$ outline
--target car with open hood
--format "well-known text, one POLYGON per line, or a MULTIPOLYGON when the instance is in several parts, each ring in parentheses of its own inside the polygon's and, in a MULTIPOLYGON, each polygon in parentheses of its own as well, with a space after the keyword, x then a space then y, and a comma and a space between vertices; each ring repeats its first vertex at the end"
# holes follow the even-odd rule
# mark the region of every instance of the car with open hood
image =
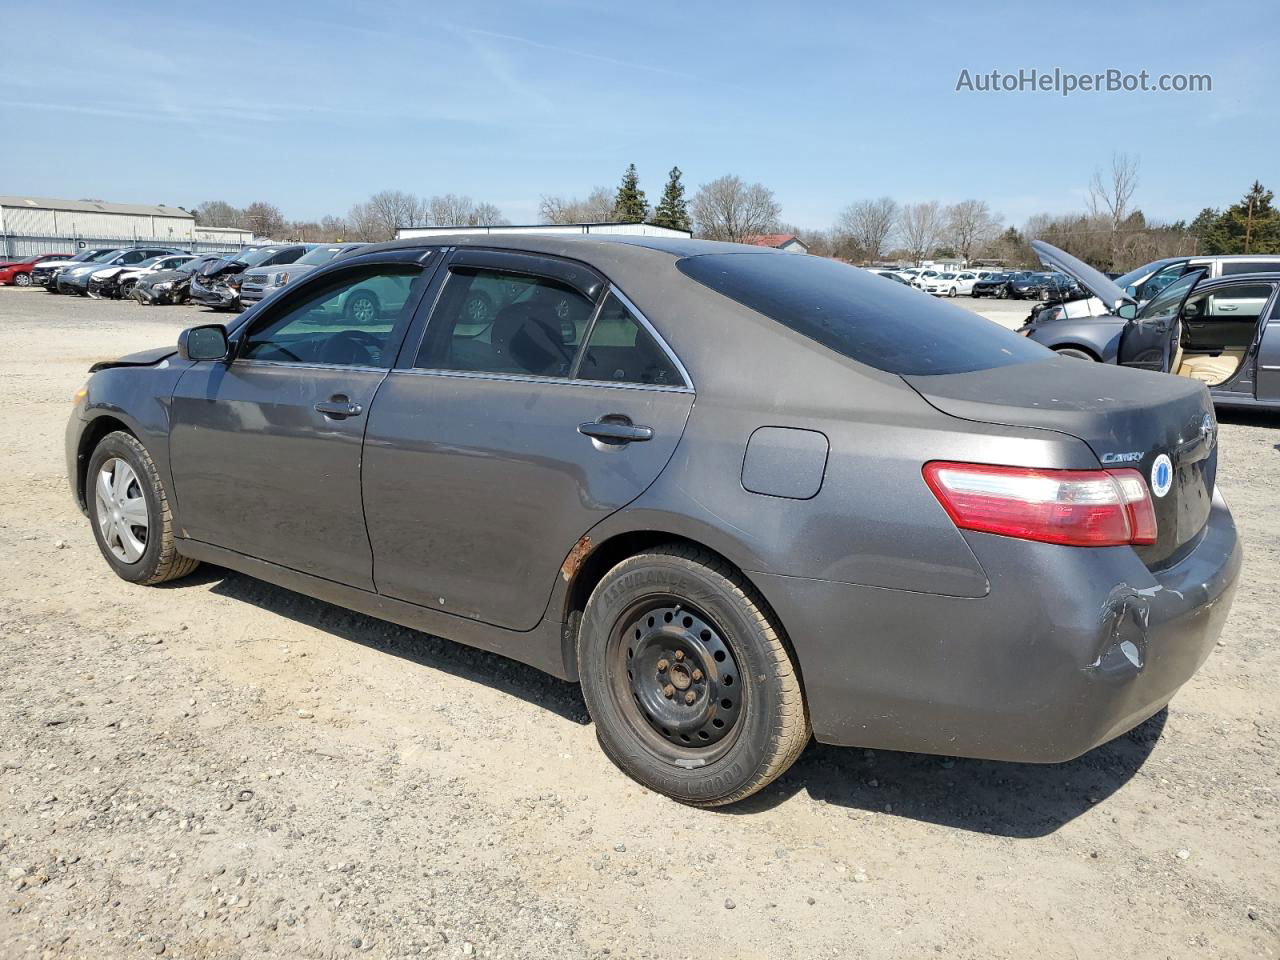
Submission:
POLYGON ((189 293, 190 299, 216 310, 241 310, 240 289, 243 273, 250 268, 268 268, 294 263, 309 251, 313 245, 297 243, 271 244, 248 248, 229 258, 207 264, 192 275, 189 293))
POLYGON ((1192 268, 1161 288, 1151 299, 1139 305, 1133 294, 1082 261, 1042 241, 1033 241, 1032 246, 1044 261, 1076 278, 1092 295, 1111 309, 1107 314, 1069 318, 1033 318, 1019 332, 1065 356, 1173 374, 1205 383, 1216 404, 1241 407, 1256 406, 1280 407, 1280 271, 1265 273, 1234 273, 1210 278, 1205 267, 1192 268))
POLYGON ((32 270, 38 265, 52 261, 66 261, 73 255, 62 253, 47 253, 33 256, 0 260, 0 285, 30 286, 32 282, 31 278, 32 270))
POLYGON ((293 263, 260 267, 245 271, 240 285, 239 296, 241 305, 246 306, 255 303, 320 266, 367 244, 359 242, 320 243, 293 263))
POLYGON ((374 244, 317 268, 231 321, 186 329, 176 345, 98 364, 74 402, 66 433, 67 478, 108 566, 124 581, 151 585, 178 579, 205 561, 343 606, 520 660, 580 685, 602 749, 632 778, 683 803, 710 806, 742 800, 785 772, 810 742, 1033 762, 1063 762, 1127 731, 1163 708, 1215 648, 1242 564, 1236 528, 1216 485, 1217 427, 1209 394, 1199 381, 1066 359, 977 315, 831 259, 734 244, 637 236, 455 235, 374 244), (379 310, 348 308, 367 289, 381 291, 379 310))
POLYGON ((139 277, 127 296, 144 305, 180 304, 188 300, 191 277, 204 266, 234 256, 234 254, 213 253, 196 256, 173 269, 149 272, 139 277))

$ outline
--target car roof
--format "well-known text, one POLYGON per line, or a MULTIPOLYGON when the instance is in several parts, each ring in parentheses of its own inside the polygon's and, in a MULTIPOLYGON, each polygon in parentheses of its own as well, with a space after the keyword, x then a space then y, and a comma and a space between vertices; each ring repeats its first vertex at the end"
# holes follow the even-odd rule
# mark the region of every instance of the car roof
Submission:
POLYGON ((569 235, 531 234, 445 234, 368 244, 360 250, 363 256, 387 251, 433 248, 443 246, 467 246, 564 256, 592 263, 598 258, 611 261, 621 259, 645 259, 654 252, 665 253, 675 258, 731 253, 760 255, 797 256, 779 250, 746 244, 679 238, 609 234, 569 235))

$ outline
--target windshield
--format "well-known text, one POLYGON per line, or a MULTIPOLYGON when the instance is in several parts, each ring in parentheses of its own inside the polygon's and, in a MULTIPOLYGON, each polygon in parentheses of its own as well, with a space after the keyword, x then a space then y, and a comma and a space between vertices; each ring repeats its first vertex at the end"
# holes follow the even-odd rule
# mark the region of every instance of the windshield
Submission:
POLYGON ((135 265, 139 269, 153 266, 162 261, 168 259, 173 255, 164 255, 148 258, 135 265))
POLYGON ((1141 282, 1166 265, 1185 262, 1183 258, 1167 258, 1154 261, 1139 267, 1115 279, 1114 283, 1122 289, 1141 282))
POLYGON ((1164 319, 1176 314, 1190 290, 1204 275, 1204 270, 1196 270, 1185 275, 1167 286, 1156 296, 1144 305, 1136 316, 1144 321, 1164 319))
POLYGON ((296 263, 302 265, 319 266, 327 263, 347 248, 340 245, 323 245, 314 249, 299 259, 296 263))
POLYGON ((108 249, 106 250, 101 250, 84 257, 84 262, 91 262, 95 263, 106 262, 112 259, 117 255, 125 252, 120 249, 108 249))
POLYGON ((269 259, 278 252, 282 248, 270 247, 261 247, 242 252, 232 262, 239 263, 249 267, 257 266, 269 259))
POLYGON ((803 255, 713 254, 683 258, 676 265, 684 275, 844 356, 887 372, 900 375, 953 374, 1045 359, 1051 355, 1046 349, 969 311, 923 297, 908 287, 869 280, 865 271, 825 258, 803 255))

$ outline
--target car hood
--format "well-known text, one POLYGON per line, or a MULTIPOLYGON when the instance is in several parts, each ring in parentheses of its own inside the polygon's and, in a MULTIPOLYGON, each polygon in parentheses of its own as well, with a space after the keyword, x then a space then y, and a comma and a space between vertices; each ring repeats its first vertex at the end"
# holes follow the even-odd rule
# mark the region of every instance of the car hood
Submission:
POLYGON ((218 260, 208 263, 199 269, 198 275, 202 277, 212 277, 236 274, 246 270, 246 264, 230 261, 218 260))
POLYGON ((1072 277, 1091 294, 1101 300, 1108 309, 1113 310, 1126 303, 1136 303, 1133 299, 1104 274, 1075 257, 1043 241, 1033 240, 1030 246, 1045 266, 1072 277))
POLYGON ((189 272, 177 270, 168 270, 147 273, 142 275, 139 279, 139 283, 152 286, 173 280, 183 279, 189 277, 189 272))
POLYGON ((50 260, 35 264, 33 269, 58 268, 66 266, 79 266, 84 265, 84 261, 75 261, 69 260, 50 260))
POLYGON ((171 346, 150 349, 127 355, 113 360, 97 362, 90 367, 90 372, 94 373, 102 370, 117 367, 142 366, 152 366, 176 354, 177 348, 171 346))

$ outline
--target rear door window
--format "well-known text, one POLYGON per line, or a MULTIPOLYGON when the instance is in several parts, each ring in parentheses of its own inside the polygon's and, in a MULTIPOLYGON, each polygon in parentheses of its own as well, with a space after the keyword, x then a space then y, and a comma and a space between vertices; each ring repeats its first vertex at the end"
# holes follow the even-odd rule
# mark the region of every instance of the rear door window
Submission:
POLYGON ((1221 276, 1244 274, 1267 272, 1280 272, 1280 260, 1273 259, 1271 260, 1224 260, 1221 265, 1221 276))
POLYGON ((1019 363, 1042 361, 1052 357, 1051 351, 965 309, 951 306, 902 286, 879 283, 857 268, 819 256, 753 254, 712 254, 681 259, 676 266, 688 277, 848 358, 889 373, 910 376, 961 373, 1019 363))
POLYGON ((592 326, 577 374, 578 379, 624 383, 675 386, 685 386, 683 377, 669 356, 620 299, 611 292, 592 326))

